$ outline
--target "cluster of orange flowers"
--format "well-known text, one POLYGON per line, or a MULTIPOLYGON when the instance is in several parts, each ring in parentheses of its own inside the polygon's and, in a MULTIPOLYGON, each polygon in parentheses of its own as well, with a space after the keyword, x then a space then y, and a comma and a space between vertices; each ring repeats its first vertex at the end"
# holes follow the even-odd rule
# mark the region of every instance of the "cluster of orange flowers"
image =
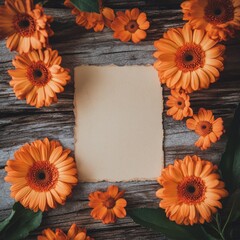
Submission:
POLYGON ((14 70, 9 70, 8 72, 12 79, 10 83, 18 99, 26 99, 27 104, 38 107, 47 106, 58 101, 56 94, 64 91, 64 87, 70 80, 69 70, 61 67, 61 58, 56 50, 52 50, 49 46, 49 42, 48 38, 54 34, 50 27, 50 24, 53 20, 51 16, 45 15, 42 7, 37 3, 34 7, 33 0, 5 0, 5 5, 0 7, 0 39, 7 38, 6 45, 11 51, 17 51, 18 54, 13 61, 14 70))
MULTIPOLYGON (((65 205, 66 200, 72 193, 72 188, 78 183, 76 162, 70 155, 71 150, 63 148, 59 142, 45 138, 44 140, 37 140, 29 144, 23 145, 20 149, 15 152, 13 160, 8 160, 5 169, 7 173, 4 181, 11 183, 11 195, 16 201, 21 203, 25 208, 29 208, 35 212, 40 211, 46 211, 52 208, 56 208, 57 204, 65 205)), ((94 219, 101 220, 104 224, 115 223, 118 218, 123 218, 127 215, 125 208, 127 203, 123 196, 125 191, 120 191, 117 186, 113 185, 108 187, 107 191, 103 192, 99 191, 94 192, 89 195, 89 205, 92 209, 91 215, 94 219)), ((38 240, 56 239, 69 240, 92 240, 93 238, 88 237, 85 229, 78 228, 74 223, 66 235, 62 230, 57 229, 55 233, 49 229, 44 230, 38 240)))
MULTIPOLYGON (((19 52, 13 61, 14 70, 9 70, 8 72, 12 79, 10 83, 17 98, 22 100, 26 99, 27 104, 39 108, 45 106, 49 106, 53 103, 57 103, 57 93, 63 92, 65 86, 70 80, 69 70, 65 68, 61 67, 61 58, 56 50, 52 50, 49 45, 49 38, 54 34, 50 27, 50 23, 53 21, 52 17, 45 14, 42 7, 37 3, 34 7, 33 0, 5 0, 5 5, 0 7, 0 39, 7 39, 6 46, 12 51, 19 52)), ((122 12, 120 11, 115 14, 112 8, 102 7, 102 1, 99 2, 100 6, 100 13, 94 13, 82 12, 76 8, 71 4, 70 0, 66 0, 65 5, 72 8, 72 12, 76 17, 76 23, 88 29, 93 29, 97 32, 103 30, 106 25, 114 31, 114 37, 124 42, 132 41, 137 43, 146 38, 146 31, 150 26, 145 13, 141 12, 136 8, 122 12)))
MULTIPOLYGON (((47 138, 43 140, 37 140, 30 144, 26 144, 14 153, 14 160, 8 160, 5 168, 7 175, 4 180, 12 184, 11 189, 11 196, 25 207, 31 209, 36 212, 37 210, 45 211, 50 208, 54 208, 59 204, 64 204, 67 197, 71 195, 73 186, 78 183, 76 165, 73 158, 69 155, 71 151, 68 149, 64 149, 58 141, 49 141, 47 138)), ((217 166, 206 160, 202 160, 196 156, 187 156, 182 160, 176 160, 174 165, 170 165, 164 169, 158 181, 162 187, 156 194, 158 198, 162 199, 159 206, 164 209, 170 220, 175 221, 179 224, 191 225, 198 223, 210 222, 217 209, 222 207, 220 200, 228 195, 224 184, 220 179, 217 166)), ((92 208, 91 215, 95 220, 101 220, 104 224, 115 223, 117 219, 126 217, 126 210, 127 202, 123 197, 125 191, 120 191, 117 186, 113 185, 107 188, 107 191, 96 191, 89 194, 89 207, 92 208)), ((70 229, 67 235, 58 228, 55 233, 49 229, 43 231, 42 236, 37 237, 40 240, 53 239, 75 239, 92 240, 87 235, 85 229, 80 229, 74 224, 70 229)))
MULTIPOLYGON (((7 161, 5 169, 7 173, 7 175, 4 180, 12 184, 11 189, 11 197, 20 202, 25 207, 31 209, 36 212, 39 210, 46 211, 50 208, 55 208, 59 204, 63 205, 66 201, 66 198, 71 195, 73 186, 74 186, 78 183, 77 174, 77 168, 74 159, 69 155, 71 150, 63 148, 59 142, 45 138, 44 140, 37 140, 32 143, 23 145, 20 149, 15 152, 14 157, 15 159, 7 161)), ((126 212, 125 208, 127 204, 126 200, 123 197, 125 191, 119 191, 119 187, 112 185, 114 186, 109 186, 106 192, 102 192, 98 191, 94 192, 89 195, 89 206, 94 210, 90 213, 94 219, 102 220, 102 222, 106 224, 115 222, 117 218, 123 218, 126 216, 126 212)))
POLYGON ((190 105, 190 98, 189 93, 203 89, 209 88, 210 84, 214 83, 219 79, 220 73, 224 68, 223 62, 224 58, 225 46, 218 42, 223 41, 235 35, 236 31, 240 29, 240 8, 239 1, 231 0, 187 0, 181 4, 184 15, 183 19, 189 21, 181 28, 174 28, 167 31, 162 38, 154 42, 154 45, 157 50, 153 55, 157 60, 154 65, 155 68, 158 72, 161 83, 171 89, 171 93, 166 104, 169 108, 167 115, 171 116, 176 120, 181 120, 187 117, 194 117, 187 120, 187 126, 190 130, 194 130, 200 137, 194 145, 205 151, 211 144, 219 140, 224 131, 222 118, 214 118, 212 111, 204 109, 200 109, 198 114, 193 115, 193 111, 190 105))
POLYGON ((138 8, 136 8, 129 10, 124 11, 126 12, 119 11, 115 14, 113 9, 107 7, 103 7, 102 0, 99 0, 99 7, 100 13, 88 12, 83 12, 77 9, 69 0, 65 0, 64 5, 72 9, 72 14, 76 16, 76 23, 81 26, 88 30, 92 29, 96 32, 103 31, 104 27, 110 28, 114 31, 113 38, 119 39, 123 42, 127 42, 131 41, 137 43, 146 38, 147 34, 146 35, 146 30, 150 27, 150 23, 147 19, 146 13, 140 12, 138 8))

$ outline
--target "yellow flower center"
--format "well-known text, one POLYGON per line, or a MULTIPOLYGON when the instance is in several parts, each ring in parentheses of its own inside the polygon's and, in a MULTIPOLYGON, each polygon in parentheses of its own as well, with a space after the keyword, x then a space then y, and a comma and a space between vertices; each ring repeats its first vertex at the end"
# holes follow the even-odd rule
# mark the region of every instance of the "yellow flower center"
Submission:
POLYGON ((125 26, 125 30, 129 31, 131 33, 135 33, 139 28, 139 26, 136 21, 133 20, 131 21, 125 26))
POLYGON ((205 198, 206 187, 204 182, 203 181, 200 177, 190 176, 192 177, 187 177, 179 184, 177 188, 178 196, 180 202, 188 204, 193 204, 197 203, 202 202, 205 198))
POLYGON ((206 121, 200 121, 197 125, 195 131, 198 135, 203 136, 205 136, 211 133, 212 131, 212 124, 210 122, 206 121))
POLYGON ((234 19, 234 9, 232 1, 228 0, 209 0, 207 5, 204 10, 205 12, 205 20, 210 23, 214 25, 222 24, 232 20, 234 19))
POLYGON ((48 191, 54 187, 58 181, 59 173, 56 167, 52 164, 46 161, 38 161, 33 164, 33 165, 29 170, 26 178, 30 187, 36 191, 40 192, 47 191, 48 191))
POLYGON ((205 54, 201 47, 201 46, 198 45, 193 43, 186 43, 185 45, 181 47, 177 50, 176 55, 175 61, 178 68, 184 72, 194 71, 201 67, 203 67, 205 62, 205 54))
POLYGON ((51 78, 51 74, 50 72, 42 61, 38 61, 40 62, 31 63, 33 64, 27 69, 27 76, 30 82, 35 86, 44 86, 49 82, 51 78))
POLYGON ((35 31, 35 21, 32 17, 27 14, 18 14, 15 19, 14 22, 14 26, 17 32, 24 37, 28 37, 32 36, 35 31))

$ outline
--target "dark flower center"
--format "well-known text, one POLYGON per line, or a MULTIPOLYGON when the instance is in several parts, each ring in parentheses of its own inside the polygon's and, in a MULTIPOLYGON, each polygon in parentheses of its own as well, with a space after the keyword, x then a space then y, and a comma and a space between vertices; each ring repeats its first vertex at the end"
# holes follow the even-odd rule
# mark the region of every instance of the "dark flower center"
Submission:
POLYGON ((178 49, 176 53, 176 57, 175 61, 178 68, 184 72, 194 71, 201 67, 203 67, 205 62, 205 54, 201 47, 201 46, 198 45, 193 43, 186 43, 186 44, 178 49))
POLYGON ((19 27, 24 28, 28 28, 30 25, 30 23, 28 19, 24 19, 26 20, 23 20, 18 23, 19 27))
POLYGON ((13 22, 14 26, 16 30, 21 36, 28 37, 32 36, 35 31, 35 21, 30 15, 26 14, 20 14, 16 16, 13 22))
POLYGON ((46 174, 42 171, 43 172, 39 172, 37 175, 37 178, 40 180, 44 180, 46 178, 46 174))
POLYGON ((27 175, 26 178, 30 187, 36 191, 41 192, 48 191, 54 187, 57 183, 59 175, 59 173, 56 167, 52 164, 47 161, 38 161, 33 164, 33 165, 29 170, 27 175))
POLYGON ((210 23, 214 25, 222 24, 225 23, 234 19, 234 7, 232 1, 228 0, 208 0, 208 3, 204 10, 205 12, 205 20, 210 23))
POLYGON ((180 183, 177 188, 179 200, 182 202, 189 204, 193 204, 198 203, 204 200, 205 198, 206 187, 204 182, 203 181, 200 177, 190 176, 191 177, 187 177, 181 182, 180 183))
POLYGON ((28 68, 27 72, 27 76, 30 82, 35 86, 44 86, 49 82, 51 78, 51 74, 50 72, 42 61, 38 61, 40 62, 31 63, 33 64, 28 68))
POLYGON ((200 121, 196 127, 195 131, 198 135, 203 136, 205 136, 211 133, 212 131, 212 124, 210 122, 206 121, 201 121, 201 123, 200 121))
POLYGON ((131 21, 126 25, 125 29, 131 33, 133 33, 137 31, 139 27, 139 26, 136 21, 131 21))
POLYGON ((105 205, 108 209, 112 209, 115 205, 115 200, 114 199, 110 197, 110 198, 105 201, 105 205))
POLYGON ((195 187, 190 185, 190 186, 187 187, 187 191, 190 193, 194 193, 196 189, 195 188, 195 187))

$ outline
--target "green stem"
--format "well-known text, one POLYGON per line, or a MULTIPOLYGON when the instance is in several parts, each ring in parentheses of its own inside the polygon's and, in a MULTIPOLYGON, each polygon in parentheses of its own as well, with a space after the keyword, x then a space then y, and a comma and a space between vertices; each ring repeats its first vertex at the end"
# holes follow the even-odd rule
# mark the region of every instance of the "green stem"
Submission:
POLYGON ((216 217, 214 217, 215 220, 217 224, 217 231, 220 236, 222 240, 226 240, 221 229, 220 223, 219 220, 219 216, 217 213, 216 217))
MULTIPOLYGON (((233 209, 233 207, 232 207, 227 219, 222 229, 222 233, 224 233, 226 227, 231 217, 233 209)), ((233 205, 234 207, 234 204, 233 205)))

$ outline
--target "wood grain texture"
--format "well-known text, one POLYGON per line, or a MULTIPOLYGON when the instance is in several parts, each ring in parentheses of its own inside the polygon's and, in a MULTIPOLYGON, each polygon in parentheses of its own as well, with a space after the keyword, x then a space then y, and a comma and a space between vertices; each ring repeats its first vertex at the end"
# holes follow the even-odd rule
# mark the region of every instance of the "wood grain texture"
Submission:
MULTIPOLYGON (((54 17, 52 27, 55 33, 50 42, 53 48, 58 50, 63 58, 63 66, 70 68, 72 75, 74 67, 81 65, 106 65, 110 64, 123 65, 139 65, 152 64, 154 60, 152 54, 154 50, 153 41, 161 37, 164 31, 171 27, 183 26, 182 16, 179 6, 182 0, 106 0, 104 4, 117 10, 138 7, 146 12, 151 22, 151 27, 148 31, 148 38, 140 44, 124 43, 113 39, 110 29, 105 29, 103 33, 95 33, 91 31, 87 31, 75 25, 74 19, 69 10, 62 5, 62 1, 50 0, 46 7, 46 12, 54 17)), ((47 108, 37 109, 27 106, 24 101, 17 100, 9 84, 10 79, 6 71, 12 67, 11 62, 14 54, 9 52, 5 45, 5 41, 0 41, 0 179, 0 220, 8 215, 13 201, 9 196, 9 185, 3 179, 5 174, 4 167, 6 160, 13 157, 13 152, 26 142, 45 137, 61 140, 63 145, 74 150, 74 138, 73 134, 74 122, 73 103, 74 87, 73 80, 66 88, 65 92, 59 95, 59 103, 47 108)), ((128 217, 120 221, 116 224, 107 226, 95 221, 90 217, 87 197, 90 192, 99 189, 104 189, 110 183, 103 182, 99 183, 82 183, 75 187, 73 195, 67 204, 45 214, 43 225, 28 239, 35 239, 37 233, 47 227, 68 229, 71 223, 75 222, 79 225, 87 227, 91 235, 97 239, 117 239, 121 240, 126 239, 140 240, 165 239, 164 237, 137 225, 128 217)), ((240 89, 240 46, 239 39, 232 40, 227 43, 226 62, 225 69, 219 81, 206 90, 200 91, 191 95, 192 106, 195 112, 201 107, 212 109, 217 117, 223 117, 227 131, 235 109, 240 99, 239 95, 240 89)), ((223 151, 227 137, 227 132, 223 138, 209 150, 202 152, 193 146, 197 136, 186 128, 185 122, 177 122, 167 117, 164 111, 164 122, 165 136, 164 147, 166 164, 172 163, 175 158, 181 158, 188 154, 196 154, 214 162, 218 162, 223 151)), ((132 182, 118 184, 127 191, 126 196, 130 207, 157 207, 158 201, 155 196, 155 192, 158 188, 158 184, 154 182, 132 182)), ((170 91, 164 87, 164 98, 166 99, 170 91)), ((1 5, 4 0, 0 0, 1 5)))

